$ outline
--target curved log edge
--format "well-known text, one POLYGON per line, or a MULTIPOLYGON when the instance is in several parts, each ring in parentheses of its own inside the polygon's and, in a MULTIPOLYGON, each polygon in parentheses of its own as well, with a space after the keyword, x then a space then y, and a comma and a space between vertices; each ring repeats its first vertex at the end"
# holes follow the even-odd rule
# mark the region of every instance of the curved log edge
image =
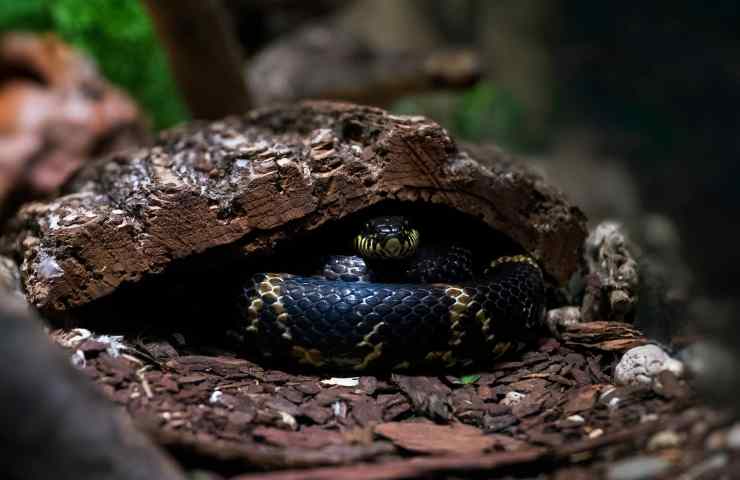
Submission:
POLYGON ((546 272, 559 282, 565 282, 577 268, 586 231, 584 214, 535 174, 498 150, 461 147, 440 126, 424 117, 396 116, 379 109, 335 102, 306 102, 264 109, 212 123, 195 123, 162 133, 155 147, 114 156, 85 169, 68 188, 66 194, 51 202, 28 204, 18 215, 12 240, 22 264, 24 286, 30 302, 46 311, 62 311, 107 295, 123 283, 137 281, 146 275, 163 271, 171 262, 221 245, 237 245, 244 255, 265 253, 296 231, 306 231, 388 199, 442 204, 477 218, 510 237, 539 260, 546 272))

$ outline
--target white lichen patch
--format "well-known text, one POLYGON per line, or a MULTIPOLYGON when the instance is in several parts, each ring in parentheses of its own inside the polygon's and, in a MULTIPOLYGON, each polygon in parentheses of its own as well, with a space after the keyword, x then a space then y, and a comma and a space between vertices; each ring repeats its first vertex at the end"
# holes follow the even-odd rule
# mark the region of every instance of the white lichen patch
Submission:
POLYGON ((92 337, 92 331, 82 328, 76 328, 68 331, 59 331, 54 333, 53 338, 56 342, 56 343, 65 348, 76 348, 84 341, 92 337))
POLYGON ((38 257, 38 266, 37 270, 40 276, 45 280, 49 280, 61 277, 64 275, 64 271, 54 257, 49 255, 42 251, 38 257))
POLYGON ((514 391, 509 391, 505 396, 505 398, 501 400, 500 404, 510 407, 519 404, 526 396, 526 394, 514 391))
POLYGON ((113 335, 100 335, 92 338, 95 341, 104 344, 106 347, 106 353, 112 357, 118 357, 123 350, 130 348, 123 343, 123 336, 113 335))

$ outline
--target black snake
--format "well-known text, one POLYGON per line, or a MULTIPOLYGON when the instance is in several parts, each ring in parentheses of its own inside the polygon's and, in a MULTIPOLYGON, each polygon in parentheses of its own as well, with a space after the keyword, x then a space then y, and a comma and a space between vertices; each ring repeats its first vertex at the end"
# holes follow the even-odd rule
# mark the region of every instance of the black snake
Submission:
POLYGON ((544 286, 542 273, 534 260, 524 255, 500 257, 492 262, 480 279, 473 278, 470 253, 462 247, 453 244, 444 249, 426 249, 419 247, 419 233, 402 217, 380 217, 367 223, 363 231, 354 238, 354 246, 360 256, 333 256, 327 262, 322 276, 311 277, 277 273, 256 274, 244 289, 242 314, 246 321, 246 337, 252 349, 269 358, 288 359, 312 366, 346 370, 389 369, 424 366, 458 367, 489 362, 507 351, 512 344, 530 335, 540 323, 544 306, 544 286))

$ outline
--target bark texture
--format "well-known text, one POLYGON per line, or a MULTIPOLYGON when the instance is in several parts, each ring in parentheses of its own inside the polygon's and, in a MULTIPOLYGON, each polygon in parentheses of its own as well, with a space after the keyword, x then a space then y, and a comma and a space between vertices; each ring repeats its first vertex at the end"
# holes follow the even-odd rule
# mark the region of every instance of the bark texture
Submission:
POLYGON ((395 116, 379 109, 335 102, 308 102, 259 110, 210 124, 197 123, 164 133, 153 148, 112 157, 82 172, 67 194, 50 203, 35 203, 24 208, 16 219, 14 242, 21 258, 24 286, 31 302, 44 310, 61 311, 107 295, 121 285, 162 271, 175 261, 222 245, 244 256, 269 254, 281 241, 387 200, 445 205, 477 219, 511 238, 538 259, 547 273, 556 281, 565 282, 577 267, 586 232, 582 213, 536 175, 498 150, 459 146, 439 125, 423 117, 395 116))

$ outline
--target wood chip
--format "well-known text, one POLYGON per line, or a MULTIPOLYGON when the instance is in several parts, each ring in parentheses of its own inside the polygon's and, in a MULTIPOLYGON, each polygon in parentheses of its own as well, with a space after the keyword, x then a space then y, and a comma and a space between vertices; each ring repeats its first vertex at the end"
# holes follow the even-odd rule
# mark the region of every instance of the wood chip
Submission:
POLYGON ((498 442, 495 438, 485 435, 481 430, 467 425, 456 423, 449 425, 437 425, 428 423, 408 422, 391 422, 378 425, 373 429, 375 433, 390 440, 396 445, 406 450, 429 454, 457 454, 462 455, 480 453, 492 448, 498 442))
POLYGON ((623 351, 634 347, 643 345, 648 343, 647 338, 638 330, 627 323, 611 321, 596 321, 592 322, 579 323, 567 326, 560 336, 566 345, 572 345, 586 347, 606 351, 623 351))
POLYGON ((601 390, 601 385, 588 385, 575 390, 571 390, 568 394, 568 399, 563 408, 564 415, 570 415, 592 409, 601 390))

